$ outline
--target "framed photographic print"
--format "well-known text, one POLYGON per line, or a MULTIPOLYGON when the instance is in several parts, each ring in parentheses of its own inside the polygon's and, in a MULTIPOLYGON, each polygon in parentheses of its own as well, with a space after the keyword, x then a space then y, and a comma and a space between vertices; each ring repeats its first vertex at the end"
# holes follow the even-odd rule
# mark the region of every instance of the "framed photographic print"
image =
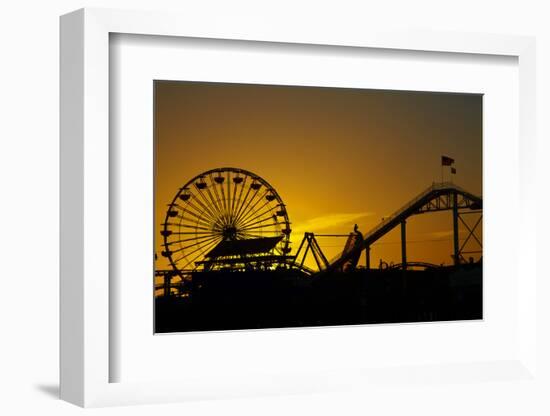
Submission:
POLYGON ((482 319, 482 95, 296 86, 158 81, 154 82, 155 122, 155 237, 155 332, 172 332, 478 319, 482 319))
POLYGON ((282 28, 251 23, 235 35, 229 22, 204 26, 185 16, 86 9, 61 17, 61 210, 61 398, 86 407, 270 394, 378 389, 385 383, 402 389, 414 382, 522 381, 534 377, 536 337, 535 271, 522 269, 532 267, 534 217, 526 215, 533 170, 534 42, 531 38, 469 34, 384 33, 372 31, 356 34, 282 28), (513 240, 501 238, 504 226, 513 240))

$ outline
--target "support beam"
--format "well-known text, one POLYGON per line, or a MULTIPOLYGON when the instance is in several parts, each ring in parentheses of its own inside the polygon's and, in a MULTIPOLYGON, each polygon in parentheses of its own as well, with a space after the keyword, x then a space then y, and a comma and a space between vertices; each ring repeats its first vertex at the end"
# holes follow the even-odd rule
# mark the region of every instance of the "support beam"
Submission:
POLYGON ((365 250, 366 262, 366 269, 369 270, 370 268, 370 246, 366 246, 365 250))
POLYGON ((164 277, 163 288, 164 295, 165 297, 169 297, 171 293, 171 289, 170 291, 171 285, 172 275, 168 274, 166 274, 162 277, 164 277))
POLYGON ((302 267, 304 263, 307 256, 309 250, 311 246, 310 237, 310 233, 305 233, 304 238, 302 241, 302 244, 301 244, 296 256, 296 259, 298 259, 298 255, 300 252, 305 241, 307 240, 307 245, 303 256, 300 265, 300 267, 302 267))
POLYGON ((406 221, 404 220, 402 221, 401 222, 401 243, 402 263, 403 269, 404 271, 407 267, 406 245, 406 221))
POLYGON ((457 192, 453 192, 453 210, 452 208, 453 215, 453 235, 454 253, 453 257, 455 266, 460 263, 459 254, 460 249, 459 245, 458 224, 458 196, 457 192))

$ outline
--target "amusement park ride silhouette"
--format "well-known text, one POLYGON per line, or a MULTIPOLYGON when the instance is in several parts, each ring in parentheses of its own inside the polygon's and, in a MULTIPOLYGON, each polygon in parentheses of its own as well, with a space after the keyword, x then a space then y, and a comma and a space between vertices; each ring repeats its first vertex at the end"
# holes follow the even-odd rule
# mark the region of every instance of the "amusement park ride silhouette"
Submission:
POLYGON ((434 183, 365 234, 361 233, 356 225, 352 233, 344 235, 317 234, 306 232, 296 252, 292 254, 290 238, 291 224, 285 204, 275 189, 263 178, 244 169, 225 167, 210 170, 194 177, 179 189, 170 203, 160 233, 162 237, 162 255, 168 259, 172 269, 156 270, 156 276, 162 278, 162 282, 154 287, 165 295, 187 296, 189 292, 190 283, 197 274, 221 272, 252 272, 287 271, 311 278, 340 273, 351 273, 360 267, 364 271, 372 270, 370 262, 371 246, 398 226, 401 230, 401 263, 384 267, 403 270, 436 268, 440 266, 422 262, 411 262, 407 260, 406 222, 410 217, 421 214, 451 210, 453 227, 453 251, 451 255, 455 268, 467 262, 466 256, 477 255, 481 258, 482 241, 478 235, 482 218, 482 198, 471 193, 450 182, 434 183), (341 253, 329 260, 322 251, 316 237, 347 237, 341 253), (307 255, 313 256, 317 269, 313 269, 305 265, 307 255), (366 266, 357 266, 363 250, 366 258, 366 266), (466 238, 460 241, 459 234, 460 225, 466 230, 466 238), (468 242, 474 243, 479 249, 466 251, 468 242), (476 214, 474 223, 466 221, 464 216, 476 214))

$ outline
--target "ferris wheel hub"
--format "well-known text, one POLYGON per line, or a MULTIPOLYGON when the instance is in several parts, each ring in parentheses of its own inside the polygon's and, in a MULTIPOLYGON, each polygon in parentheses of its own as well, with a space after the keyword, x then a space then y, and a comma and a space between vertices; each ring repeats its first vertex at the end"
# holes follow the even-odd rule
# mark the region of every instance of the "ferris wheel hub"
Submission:
POLYGON ((235 240, 237 237, 237 228, 233 226, 227 226, 223 228, 222 233, 224 240, 235 240))

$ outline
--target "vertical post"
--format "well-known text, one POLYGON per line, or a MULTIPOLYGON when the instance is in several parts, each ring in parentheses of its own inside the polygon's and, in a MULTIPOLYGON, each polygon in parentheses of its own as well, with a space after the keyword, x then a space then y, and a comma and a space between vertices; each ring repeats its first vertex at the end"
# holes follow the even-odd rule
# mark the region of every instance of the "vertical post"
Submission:
POLYGON ((454 252, 453 256, 455 265, 459 265, 459 246, 458 223, 458 199, 457 192, 453 192, 453 234, 454 252))
POLYGON ((369 270, 370 268, 370 246, 366 246, 365 250, 366 260, 366 269, 369 270))
POLYGON ((169 297, 170 295, 170 288, 172 276, 168 273, 167 273, 163 275, 164 279, 164 295, 165 297, 169 297))
POLYGON ((406 245, 406 222, 404 219, 401 223, 401 242, 402 262, 403 269, 404 271, 407 267, 406 245))

